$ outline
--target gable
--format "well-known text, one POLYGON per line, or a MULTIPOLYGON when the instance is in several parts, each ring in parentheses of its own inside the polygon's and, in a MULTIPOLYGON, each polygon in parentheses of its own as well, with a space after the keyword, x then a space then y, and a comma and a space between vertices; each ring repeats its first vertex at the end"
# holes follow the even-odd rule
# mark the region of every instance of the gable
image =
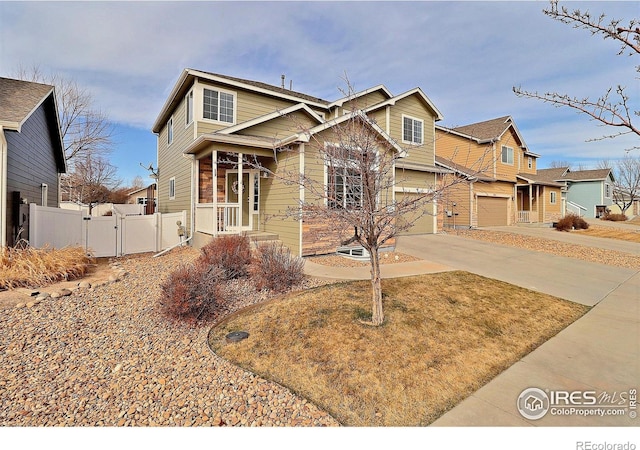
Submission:
POLYGON ((295 111, 285 115, 278 115, 271 119, 242 129, 236 132, 236 134, 269 137, 278 139, 286 137, 298 132, 312 128, 318 124, 318 120, 314 117, 310 116, 306 111, 295 111))

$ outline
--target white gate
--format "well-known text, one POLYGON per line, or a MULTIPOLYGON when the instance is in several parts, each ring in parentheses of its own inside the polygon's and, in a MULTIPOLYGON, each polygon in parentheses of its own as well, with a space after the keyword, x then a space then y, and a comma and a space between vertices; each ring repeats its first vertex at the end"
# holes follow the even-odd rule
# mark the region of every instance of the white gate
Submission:
POLYGON ((81 211, 73 211, 39 206, 31 203, 29 218, 29 237, 30 245, 37 248, 46 246, 57 248, 68 246, 84 246, 94 257, 103 257, 120 256, 128 254, 160 251, 180 243, 180 238, 177 233, 177 220, 186 223, 186 212, 131 216, 116 214, 110 216, 92 217, 81 211))

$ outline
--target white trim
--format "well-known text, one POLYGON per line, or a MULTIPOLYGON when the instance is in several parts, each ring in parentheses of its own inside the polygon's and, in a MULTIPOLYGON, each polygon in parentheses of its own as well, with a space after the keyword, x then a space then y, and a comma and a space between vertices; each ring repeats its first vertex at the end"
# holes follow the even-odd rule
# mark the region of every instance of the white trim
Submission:
POLYGON ((406 144, 415 145, 417 146, 424 145, 424 120, 410 115, 402 114, 401 117, 401 128, 402 142, 406 144), (412 121, 412 139, 414 136, 414 132, 413 128, 415 127, 415 122, 420 122, 420 142, 416 142, 412 140, 410 142, 405 139, 405 119, 408 119, 412 121))
MULTIPOLYGON (((303 220, 304 222, 304 217, 302 213, 302 206, 305 200, 305 189, 303 184, 300 184, 299 188, 300 220, 298 221, 299 225, 299 252, 298 256, 302 258, 303 250, 303 239, 304 227, 303 220)), ((305 160, 305 144, 300 142, 299 147, 299 162, 300 166, 301 174, 304 174, 305 160)), ((324 166, 325 180, 326 179, 327 168, 325 164, 324 166)), ((325 196, 325 207, 326 205, 326 194, 325 196)))
POLYGON ((301 110, 306 112, 320 124, 324 122, 323 118, 316 113, 304 103, 300 103, 290 107, 264 115, 255 118, 226 128, 218 132, 222 134, 230 134, 268 121, 280 117, 282 117, 293 112, 301 110))
POLYGON ((374 92, 381 91, 389 98, 394 97, 391 93, 384 85, 380 84, 380 85, 375 86, 359 92, 341 98, 332 102, 328 106, 329 108, 336 107, 342 107, 345 102, 350 101, 370 93, 374 92))
POLYGON ((6 215, 7 211, 7 176, 8 146, 5 135, 3 126, 0 123, 0 247, 5 247, 7 243, 6 241, 7 225, 7 219, 6 215))
POLYGON ((398 95, 387 100, 371 106, 363 110, 366 114, 371 111, 376 110, 384 106, 395 106, 396 102, 412 95, 417 94, 422 101, 432 109, 435 114, 435 122, 443 119, 442 115, 429 98, 424 93, 421 88, 418 87, 398 95))
POLYGON ((206 123, 219 124, 227 126, 235 125, 237 121, 237 111, 238 97, 237 92, 220 88, 216 86, 211 86, 204 84, 199 84, 199 95, 201 99, 201 108, 198 112, 201 120, 206 123), (218 92, 218 119, 210 119, 204 117, 204 96, 205 90, 218 92), (232 122, 230 122, 219 120, 220 116, 220 96, 221 92, 233 96, 233 113, 232 122))

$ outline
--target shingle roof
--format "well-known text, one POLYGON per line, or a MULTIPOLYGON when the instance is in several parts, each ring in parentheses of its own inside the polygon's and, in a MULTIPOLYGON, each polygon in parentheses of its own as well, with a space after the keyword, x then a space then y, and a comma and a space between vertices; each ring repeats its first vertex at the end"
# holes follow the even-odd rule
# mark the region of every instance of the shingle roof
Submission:
POLYGON ((217 77, 222 78, 260 88, 265 89, 281 94, 293 96, 307 101, 319 103, 329 104, 329 102, 325 100, 302 93, 277 86, 257 81, 239 78, 201 70, 196 71, 217 77))
POLYGON ((571 180, 581 181, 588 180, 605 180, 609 175, 612 169, 596 169, 592 170, 571 171, 565 175, 564 179, 571 180))
POLYGON ((517 177, 526 180, 532 184, 552 186, 560 187, 564 186, 564 183, 558 182, 554 179, 550 179, 547 174, 540 174, 540 170, 537 174, 528 173, 521 173, 517 174, 517 177))
POLYGON ((49 94, 54 86, 0 77, 0 121, 9 122, 20 124, 43 100, 43 98, 49 94))
POLYGON ((512 120, 510 116, 504 116, 502 117, 467 125, 453 128, 453 130, 482 140, 491 140, 500 137, 512 124, 512 120))
POLYGON ((563 179, 563 175, 568 169, 568 167, 562 167, 558 168, 538 169, 537 174, 540 179, 547 181, 557 181, 563 179))
POLYGON ((436 165, 440 165, 444 167, 449 168, 456 171, 468 176, 471 178, 475 178, 481 181, 496 181, 496 179, 483 173, 478 171, 477 169, 473 169, 454 162, 446 158, 436 155, 435 158, 436 165))

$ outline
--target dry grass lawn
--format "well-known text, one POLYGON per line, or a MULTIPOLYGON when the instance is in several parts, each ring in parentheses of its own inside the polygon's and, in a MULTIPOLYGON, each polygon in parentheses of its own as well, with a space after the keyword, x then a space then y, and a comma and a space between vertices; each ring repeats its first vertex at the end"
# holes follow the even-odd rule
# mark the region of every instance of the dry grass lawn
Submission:
POLYGON ((556 334, 587 311, 587 307, 476 275, 461 271, 383 280, 385 323, 376 329, 359 322, 370 318, 370 283, 366 281, 341 283, 292 294, 238 313, 211 329, 209 339, 212 349, 220 356, 263 377, 280 383, 326 410, 345 426, 423 426, 429 424, 522 357, 556 334), (228 345, 224 337, 232 331, 248 331, 249 339, 228 345))
POLYGON ((631 242, 640 243, 640 233, 633 229, 625 230, 625 229, 593 225, 585 230, 578 230, 573 232, 590 236, 608 238, 622 240, 631 242))
POLYGON ((92 261, 86 254, 84 249, 80 247, 69 247, 61 249, 41 249, 31 248, 21 249, 5 247, 0 249, 0 290, 21 287, 37 287, 63 280, 69 280, 81 277, 86 273, 92 261))

